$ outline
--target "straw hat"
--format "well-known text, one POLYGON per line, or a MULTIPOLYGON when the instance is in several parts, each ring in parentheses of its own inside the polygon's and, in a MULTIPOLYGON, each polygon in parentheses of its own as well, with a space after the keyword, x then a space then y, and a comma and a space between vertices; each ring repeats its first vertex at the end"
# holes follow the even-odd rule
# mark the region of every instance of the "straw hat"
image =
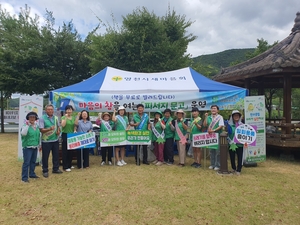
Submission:
POLYGON ((182 113, 183 115, 184 116, 185 116, 185 112, 181 109, 178 109, 175 114, 177 116, 178 113, 182 113))
POLYGON ((231 115, 233 116, 235 114, 239 114, 241 118, 242 114, 237 110, 233 110, 231 115))
POLYGON ((104 116, 107 115, 111 118, 111 115, 107 112, 104 113, 103 112, 101 118, 104 119, 104 116))

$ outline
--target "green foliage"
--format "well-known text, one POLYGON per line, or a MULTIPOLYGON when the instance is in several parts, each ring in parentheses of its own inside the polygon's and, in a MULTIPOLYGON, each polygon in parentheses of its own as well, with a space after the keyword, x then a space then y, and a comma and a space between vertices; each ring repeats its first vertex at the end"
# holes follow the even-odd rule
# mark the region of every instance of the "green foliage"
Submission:
POLYGON ((123 23, 119 29, 117 23, 112 26, 108 26, 104 35, 97 34, 91 35, 92 45, 91 43, 92 57, 91 67, 93 72, 97 72, 108 66, 130 71, 143 72, 158 72, 167 71, 189 66, 190 64, 190 57, 186 52, 188 44, 196 38, 193 34, 187 34, 186 29, 191 26, 192 21, 186 21, 185 16, 176 15, 176 12, 169 9, 164 17, 159 17, 149 11, 143 7, 142 9, 138 8, 131 13, 123 17, 123 23))
MULTIPOLYGON (((232 49, 217 53, 205 55, 203 55, 193 58, 193 62, 196 64, 201 64, 203 68, 208 67, 212 68, 209 70, 212 76, 218 73, 222 67, 228 67, 233 65, 232 61, 233 62, 238 63, 236 62, 241 62, 246 60, 246 53, 252 52, 255 50, 251 48, 248 48, 244 49, 232 49)), ((204 72, 200 71, 198 71, 202 73, 204 72)))
POLYGON ((270 48, 274 46, 279 42, 277 41, 275 42, 271 45, 268 44, 268 41, 267 41, 262 38, 261 39, 257 39, 258 45, 254 51, 255 52, 250 52, 246 53, 247 60, 248 59, 250 59, 266 51, 270 48))
POLYGON ((87 42, 82 42, 76 30, 73 26, 72 22, 65 24, 57 30, 54 29, 54 19, 51 12, 47 12, 46 24, 40 27, 39 18, 36 14, 34 18, 30 16, 30 8, 26 5, 24 9, 22 7, 18 16, 11 15, 0 7, 0 42, 1 46, 0 51, 0 86, 7 97, 16 92, 30 94, 38 94, 78 82, 90 76, 89 69, 89 60, 86 55, 88 52, 87 42))

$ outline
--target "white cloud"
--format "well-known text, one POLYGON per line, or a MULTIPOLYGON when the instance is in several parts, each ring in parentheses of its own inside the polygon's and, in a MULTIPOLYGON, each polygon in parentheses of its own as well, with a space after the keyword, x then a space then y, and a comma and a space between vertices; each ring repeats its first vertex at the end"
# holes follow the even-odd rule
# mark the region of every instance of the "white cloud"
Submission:
POLYGON ((41 16, 45 14, 45 9, 52 11, 58 25, 62 25, 63 21, 67 22, 72 20, 78 31, 84 36, 96 26, 99 22, 95 15, 99 17, 105 22, 112 23, 111 13, 120 25, 122 22, 122 16, 125 16, 138 7, 145 6, 149 11, 153 11, 157 16, 164 16, 169 6, 181 15, 186 15, 186 18, 194 22, 188 31, 199 37, 189 45, 188 50, 194 57, 199 55, 219 52, 227 49, 257 47, 256 39, 263 38, 271 44, 275 41, 280 41, 289 35, 294 23, 294 19, 297 11, 298 0, 275 0, 271 1, 265 0, 166 0, 129 0, 125 1, 121 0, 84 0, 86 1, 78 0, 10 0, 9 4, 6 2, 0 3, 9 13, 17 13, 20 7, 24 7, 26 3, 31 7, 32 13, 36 13, 41 16))

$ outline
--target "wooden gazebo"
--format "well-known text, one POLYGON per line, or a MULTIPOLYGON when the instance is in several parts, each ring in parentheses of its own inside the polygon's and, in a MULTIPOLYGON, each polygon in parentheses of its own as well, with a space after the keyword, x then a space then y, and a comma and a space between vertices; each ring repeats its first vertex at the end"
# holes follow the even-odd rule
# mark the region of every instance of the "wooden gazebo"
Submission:
POLYGON ((292 123, 291 116, 291 88, 300 88, 300 11, 296 15, 295 23, 290 35, 276 45, 265 52, 249 60, 234 66, 222 69, 213 79, 217 81, 243 87, 248 89, 251 96, 251 89, 257 89, 259 95, 264 95, 264 88, 283 88, 283 116, 282 120, 266 123, 268 125, 276 126, 278 133, 267 133, 267 145, 271 146, 291 148, 300 148, 300 135, 297 135, 300 128, 300 123, 292 123))

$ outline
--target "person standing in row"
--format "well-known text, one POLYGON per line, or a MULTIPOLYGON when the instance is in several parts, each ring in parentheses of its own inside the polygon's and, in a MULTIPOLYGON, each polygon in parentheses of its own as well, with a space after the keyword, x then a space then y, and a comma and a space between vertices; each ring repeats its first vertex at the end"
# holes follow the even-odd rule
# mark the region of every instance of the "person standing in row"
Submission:
MULTIPOLYGON (((138 112, 134 114, 133 119, 133 121, 129 124, 134 127, 135 127, 135 130, 139 130, 143 131, 147 130, 151 130, 149 121, 149 117, 147 113, 144 113, 144 105, 142 104, 138 104, 137 106, 137 110, 138 112)), ((148 158, 148 149, 147 151, 148 145, 141 145, 143 150, 143 164, 149 165, 148 158)), ((136 164, 139 165, 139 162, 138 157, 140 157, 138 154, 139 150, 137 150, 135 156, 136 164)), ((138 149, 140 149, 140 146, 137 146, 138 149)))
MULTIPOLYGON (((222 132, 222 129, 224 125, 224 121, 222 116, 218 114, 219 108, 217 105, 212 105, 211 108, 211 115, 205 114, 205 118, 203 124, 203 126, 208 128, 207 132, 210 134, 215 133, 218 135, 222 132)), ((209 146, 210 156, 211 166, 210 164, 209 169, 219 170, 220 168, 220 152, 219 145, 215 145, 213 146, 209 146)))
MULTIPOLYGON (((120 131, 129 130, 130 126, 129 125, 128 117, 126 115, 125 107, 121 106, 118 109, 118 114, 119 115, 115 116, 115 110, 112 117, 112 121, 115 122, 115 129, 116 131, 120 131)), ((122 146, 116 146, 115 149, 115 156, 117 161, 117 165, 120 166, 122 166, 128 164, 124 161, 125 153, 125 147, 124 145, 122 146), (119 153, 120 151, 121 159, 120 161, 119 153)))
POLYGON ((173 150, 174 144, 174 131, 171 129, 170 124, 173 119, 171 116, 171 112, 172 113, 170 109, 165 109, 164 112, 164 116, 162 120, 164 122, 165 126, 164 132, 165 134, 164 153, 164 161, 165 161, 167 165, 173 165, 174 161, 174 148, 173 150))
MULTIPOLYGON (((79 117, 78 125, 76 131, 76 132, 80 133, 81 132, 85 133, 94 131, 93 130, 93 126, 91 121, 90 120, 89 112, 85 110, 82 110, 79 117)), ((88 148, 84 148, 80 150, 77 150, 77 166, 79 169, 83 167, 84 168, 89 168, 89 153, 90 149, 88 148), (81 158, 83 158, 83 162, 82 163, 81 158), (81 155, 82 152, 82 157, 81 155)))
POLYGON ((72 151, 68 150, 67 145, 67 134, 70 133, 74 133, 75 130, 76 132, 76 126, 78 125, 78 121, 80 114, 79 112, 77 117, 73 115, 72 114, 74 110, 72 106, 71 105, 67 105, 65 108, 65 115, 61 117, 62 135, 62 154, 63 170, 67 171, 65 172, 69 172, 71 171, 72 157, 72 151))
POLYGON ((186 145, 187 141, 186 136, 188 128, 188 124, 184 117, 185 117, 185 113, 184 112, 182 109, 178 109, 175 115, 177 117, 169 124, 171 125, 171 129, 175 131, 175 140, 177 144, 177 148, 179 153, 179 162, 178 166, 182 166, 181 167, 185 166, 186 152, 186 145))
POLYGON ((42 116, 39 120, 39 124, 40 130, 42 134, 42 164, 43 176, 47 179, 49 175, 48 172, 48 163, 50 152, 51 150, 52 152, 52 162, 53 164, 52 173, 59 174, 63 173, 62 172, 59 168, 59 145, 60 125, 57 117, 53 115, 54 111, 54 106, 50 104, 48 104, 45 108, 46 113, 47 114, 42 116))
MULTIPOLYGON (((202 121, 200 117, 199 116, 199 110, 197 107, 193 107, 195 108, 192 108, 192 118, 190 126, 190 135, 191 145, 192 143, 194 134, 198 134, 202 132, 201 130, 202 126, 202 121)), ((201 149, 198 147, 192 147, 193 150, 194 162, 191 166, 197 168, 201 167, 201 149)))
POLYGON ((162 116, 162 112, 161 111, 157 111, 154 115, 154 120, 152 124, 151 122, 152 136, 152 142, 154 142, 154 153, 156 157, 156 159, 154 162, 155 165, 159 166, 163 165, 164 158, 163 153, 164 148, 165 136, 164 130, 166 126, 165 125, 163 121, 161 120, 162 116))
MULTIPOLYGON (((102 119, 100 125, 100 132, 109 132, 113 130, 114 123, 111 119, 111 115, 107 112, 106 112, 102 114, 102 119)), ((112 164, 113 146, 108 146, 106 147, 101 147, 102 162, 101 163, 102 166, 106 164, 106 157, 107 155, 108 164, 111 165, 113 165, 112 164)))
POLYGON ((21 135, 23 154, 22 176, 21 177, 22 182, 28 183, 29 182, 28 177, 33 178, 40 178, 36 175, 35 171, 37 155, 37 152, 40 147, 40 132, 39 127, 36 121, 37 119, 38 121, 38 115, 34 112, 29 112, 26 116, 26 121, 24 125, 22 126, 21 131, 21 135))
POLYGON ((240 125, 244 123, 241 122, 242 118, 242 116, 240 112, 237 110, 233 110, 229 120, 227 129, 228 133, 229 151, 230 158, 231 164, 233 171, 236 175, 240 175, 242 167, 243 153, 243 144, 237 143, 234 142, 234 137, 236 128, 240 125), (237 166, 236 168, 235 158, 235 154, 237 154, 237 166))

